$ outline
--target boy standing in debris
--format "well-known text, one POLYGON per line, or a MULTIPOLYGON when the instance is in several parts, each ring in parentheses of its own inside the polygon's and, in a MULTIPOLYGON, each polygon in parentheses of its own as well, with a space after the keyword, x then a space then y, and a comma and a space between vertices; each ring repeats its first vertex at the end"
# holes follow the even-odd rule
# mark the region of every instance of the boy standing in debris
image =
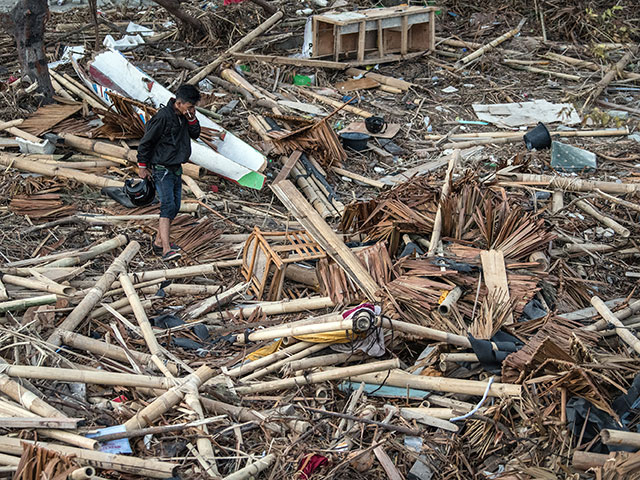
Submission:
POLYGON ((155 252, 162 255, 162 259, 166 261, 180 258, 179 248, 170 242, 170 224, 179 211, 181 203, 182 173, 182 164, 187 162, 191 153, 191 139, 197 139, 200 134, 200 126, 195 114, 195 107, 200 99, 200 93, 194 85, 184 84, 177 89, 176 95, 147 122, 145 133, 139 145, 137 155, 140 178, 153 178, 160 202, 160 215, 158 233, 152 243, 155 252))

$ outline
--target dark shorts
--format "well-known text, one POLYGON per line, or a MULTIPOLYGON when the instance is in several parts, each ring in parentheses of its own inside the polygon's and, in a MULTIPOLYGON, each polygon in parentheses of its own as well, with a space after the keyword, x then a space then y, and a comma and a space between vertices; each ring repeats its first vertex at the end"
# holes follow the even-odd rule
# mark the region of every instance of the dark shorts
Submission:
POLYGON ((182 188, 181 175, 178 175, 166 169, 161 169, 153 168, 153 178, 160 203, 160 217, 165 218, 174 219, 179 211, 181 203, 181 194, 182 188))

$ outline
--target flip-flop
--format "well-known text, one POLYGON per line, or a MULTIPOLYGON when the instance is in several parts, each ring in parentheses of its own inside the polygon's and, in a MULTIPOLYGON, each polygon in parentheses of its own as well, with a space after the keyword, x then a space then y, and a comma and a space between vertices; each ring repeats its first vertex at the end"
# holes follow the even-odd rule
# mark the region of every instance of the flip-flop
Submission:
POLYGON ((172 249, 161 257, 163 261, 177 260, 177 259, 181 258, 181 254, 177 251, 172 249))

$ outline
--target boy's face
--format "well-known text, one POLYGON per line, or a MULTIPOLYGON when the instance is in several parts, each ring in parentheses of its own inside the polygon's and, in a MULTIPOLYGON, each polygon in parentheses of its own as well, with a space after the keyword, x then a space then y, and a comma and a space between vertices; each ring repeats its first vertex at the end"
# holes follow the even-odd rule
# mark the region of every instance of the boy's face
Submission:
POLYGON ((185 102, 179 99, 177 99, 175 103, 175 109, 181 114, 187 116, 193 116, 195 113, 195 105, 189 102, 185 102))

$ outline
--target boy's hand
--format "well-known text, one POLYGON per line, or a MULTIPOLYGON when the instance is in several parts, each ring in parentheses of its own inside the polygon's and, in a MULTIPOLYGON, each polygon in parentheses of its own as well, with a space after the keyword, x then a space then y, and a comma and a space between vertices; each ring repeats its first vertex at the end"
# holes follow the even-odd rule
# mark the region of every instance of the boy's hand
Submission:
POLYGON ((195 107, 192 107, 187 110, 186 110, 184 115, 189 122, 191 122, 196 119, 195 112, 195 107))
POLYGON ((145 167, 139 167, 138 172, 139 177, 142 179, 149 178, 151 177, 151 173, 149 169, 145 167))

